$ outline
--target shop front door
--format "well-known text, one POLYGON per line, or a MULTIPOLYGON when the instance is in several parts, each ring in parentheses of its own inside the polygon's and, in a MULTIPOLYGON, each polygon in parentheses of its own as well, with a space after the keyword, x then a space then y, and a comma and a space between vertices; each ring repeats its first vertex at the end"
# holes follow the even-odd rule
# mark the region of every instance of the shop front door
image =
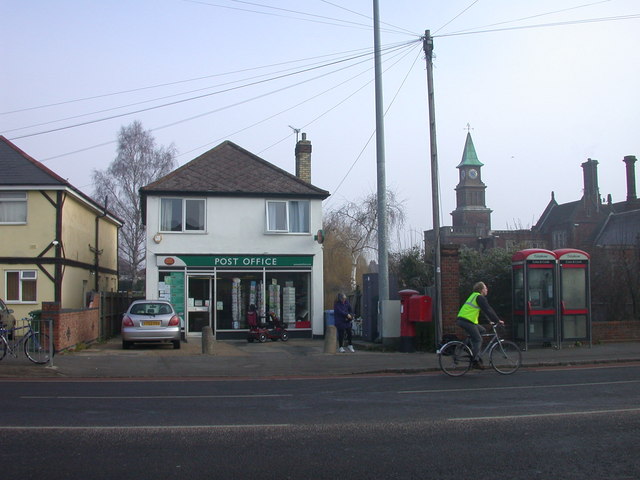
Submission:
POLYGON ((215 329, 212 320, 212 291, 213 277, 207 276, 188 276, 187 307, 187 335, 194 336, 200 336, 202 332, 203 327, 210 326, 215 329))

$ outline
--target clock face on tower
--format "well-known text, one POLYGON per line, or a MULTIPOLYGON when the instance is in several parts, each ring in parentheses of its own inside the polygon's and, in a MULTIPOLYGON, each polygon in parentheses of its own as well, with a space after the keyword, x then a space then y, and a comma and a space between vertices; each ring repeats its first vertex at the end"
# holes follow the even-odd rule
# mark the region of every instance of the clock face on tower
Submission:
POLYGON ((473 179, 477 178, 478 174, 477 170, 473 169, 470 169, 469 172, 469 178, 473 179))

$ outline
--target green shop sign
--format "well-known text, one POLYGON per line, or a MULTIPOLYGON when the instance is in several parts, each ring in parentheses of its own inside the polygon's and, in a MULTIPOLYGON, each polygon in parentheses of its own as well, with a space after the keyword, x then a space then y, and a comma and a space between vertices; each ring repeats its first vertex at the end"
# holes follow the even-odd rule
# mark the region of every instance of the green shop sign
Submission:
POLYGON ((280 256, 258 255, 177 255, 175 256, 161 256, 157 257, 158 265, 184 266, 191 267, 311 267, 313 264, 313 256, 280 256))

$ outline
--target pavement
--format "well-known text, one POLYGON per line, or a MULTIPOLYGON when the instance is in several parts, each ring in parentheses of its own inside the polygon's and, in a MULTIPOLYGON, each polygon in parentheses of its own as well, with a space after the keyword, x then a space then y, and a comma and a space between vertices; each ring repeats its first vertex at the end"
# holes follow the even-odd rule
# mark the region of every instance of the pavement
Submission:
MULTIPOLYGON (((82 350, 55 354, 52 365, 34 365, 21 353, 17 359, 7 355, 0 363, 0 380, 15 379, 70 379, 93 378, 118 379, 153 378, 165 379, 208 378, 279 378, 314 377, 383 374, 413 374, 439 370, 437 354, 424 352, 405 353, 394 351, 383 351, 380 345, 354 341, 355 353, 326 353, 324 340, 294 338, 286 342, 249 343, 245 341, 214 341, 208 349, 199 338, 182 343, 182 348, 174 350, 171 345, 141 345, 123 351, 120 338, 116 337, 106 342, 93 344, 82 350)), ((532 347, 523 352, 523 368, 570 366, 640 362, 640 342, 626 342, 564 347, 560 349, 532 347)))

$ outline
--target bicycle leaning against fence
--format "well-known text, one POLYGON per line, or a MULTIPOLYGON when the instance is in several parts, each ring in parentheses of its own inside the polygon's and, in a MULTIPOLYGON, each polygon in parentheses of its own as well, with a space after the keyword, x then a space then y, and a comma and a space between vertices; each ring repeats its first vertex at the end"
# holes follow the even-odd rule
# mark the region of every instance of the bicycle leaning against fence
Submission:
MULTIPOLYGON (((522 356, 521 349, 512 341, 501 339, 497 331, 495 323, 491 322, 493 333, 482 334, 483 337, 489 337, 490 339, 479 353, 479 357, 485 356, 488 352, 490 364, 496 372, 506 375, 512 374, 518 370, 522 361, 522 356)), ((469 337, 466 341, 456 340, 449 341, 437 350, 440 369, 449 376, 460 376, 465 374, 472 366, 473 355, 469 343, 469 337)))
POLYGON ((7 328, 3 325, 0 325, 0 360, 4 359, 7 353, 11 354, 14 358, 17 358, 20 346, 23 345, 23 349, 25 354, 30 361, 37 364, 45 364, 49 362, 53 354, 53 348, 48 335, 39 331, 33 329, 31 320, 27 320, 26 326, 7 328), (22 335, 20 337, 19 331, 22 335))

